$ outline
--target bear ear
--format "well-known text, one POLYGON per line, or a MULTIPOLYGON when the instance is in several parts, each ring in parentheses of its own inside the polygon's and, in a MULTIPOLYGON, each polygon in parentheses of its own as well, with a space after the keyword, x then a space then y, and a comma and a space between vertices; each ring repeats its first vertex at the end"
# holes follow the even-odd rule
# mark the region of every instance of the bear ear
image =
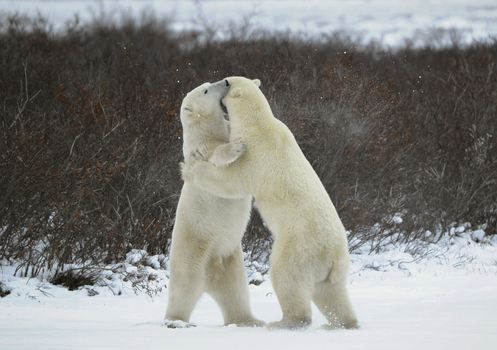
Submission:
POLYGON ((232 89, 231 88, 231 93, 230 93, 233 98, 237 98, 242 96, 242 89, 240 87, 236 87, 232 89))
POLYGON ((261 81, 258 79, 254 79, 252 80, 254 84, 258 87, 262 86, 261 85, 261 81))

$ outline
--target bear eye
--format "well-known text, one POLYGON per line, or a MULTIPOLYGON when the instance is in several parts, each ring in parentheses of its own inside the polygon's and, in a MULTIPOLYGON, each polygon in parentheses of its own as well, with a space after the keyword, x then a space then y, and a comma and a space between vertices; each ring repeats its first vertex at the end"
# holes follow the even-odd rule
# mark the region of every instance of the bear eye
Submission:
POLYGON ((207 94, 208 92, 207 88, 204 92, 204 94, 207 94))

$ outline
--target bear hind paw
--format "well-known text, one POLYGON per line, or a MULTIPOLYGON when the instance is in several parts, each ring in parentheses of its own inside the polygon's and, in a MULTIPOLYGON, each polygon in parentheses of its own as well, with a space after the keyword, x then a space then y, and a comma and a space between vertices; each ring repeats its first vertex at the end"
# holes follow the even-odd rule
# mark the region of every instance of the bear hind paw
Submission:
POLYGON ((177 328, 191 328, 196 327, 196 325, 192 323, 183 321, 181 320, 165 320, 163 324, 166 328, 176 329, 177 328))

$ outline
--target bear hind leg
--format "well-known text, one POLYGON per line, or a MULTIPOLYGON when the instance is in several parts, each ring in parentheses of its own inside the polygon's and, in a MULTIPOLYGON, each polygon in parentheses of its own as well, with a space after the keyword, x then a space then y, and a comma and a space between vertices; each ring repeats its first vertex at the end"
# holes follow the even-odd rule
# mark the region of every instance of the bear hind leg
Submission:
POLYGON ((313 301, 329 322, 325 327, 330 329, 341 328, 351 329, 358 328, 358 322, 349 298, 345 279, 332 283, 328 281, 324 282, 316 283, 313 296, 313 301))
POLYGON ((189 322, 190 316, 196 304, 204 290, 202 279, 203 276, 193 276, 189 273, 190 277, 176 276, 170 279, 168 304, 165 319, 165 325, 169 328, 187 328, 193 326, 195 326, 189 322))
POLYGON ((282 320, 268 324, 268 328, 273 329, 278 328, 297 329, 306 327, 310 325, 312 321, 311 301, 312 297, 312 283, 305 278, 305 274, 297 269, 290 270, 274 261, 271 270, 271 277, 273 286, 282 310, 283 316, 282 320))
POLYGON ((213 259, 208 265, 207 270, 207 293, 211 295, 220 307, 222 311, 225 325, 232 324, 249 327, 260 326, 264 326, 264 322, 255 318, 252 314, 250 307, 248 284, 244 268, 242 249, 240 245, 230 257, 213 259))
POLYGON ((184 327, 191 326, 189 319, 194 308, 199 299, 205 290, 205 269, 208 255, 205 249, 193 249, 185 245, 189 243, 182 244, 182 241, 178 241, 171 252, 171 266, 170 279, 168 287, 169 296, 165 318, 165 325, 172 328, 180 328, 183 322, 185 323, 184 327), (181 321, 181 322, 172 322, 174 321, 181 321))

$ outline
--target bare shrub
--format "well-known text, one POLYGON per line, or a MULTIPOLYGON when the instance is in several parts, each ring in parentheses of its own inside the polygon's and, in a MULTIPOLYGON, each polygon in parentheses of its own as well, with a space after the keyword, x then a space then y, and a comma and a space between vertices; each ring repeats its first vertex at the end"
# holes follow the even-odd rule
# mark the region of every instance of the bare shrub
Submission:
POLYGON ((1 282, 0 284, 0 298, 2 298, 8 296, 11 292, 10 290, 5 287, 1 282))
MULTIPOLYGON (((277 116, 287 123, 329 192, 346 227, 357 242, 383 242, 386 236, 399 241, 422 239, 424 230, 461 221, 485 225, 487 233, 496 233, 497 173, 496 145, 497 87, 497 42, 435 49, 430 45, 417 50, 407 47, 394 52, 359 46, 342 35, 310 40, 284 34, 232 35, 225 40, 211 40, 194 32, 172 33, 164 22, 149 17, 138 25, 131 20, 109 26, 100 20, 90 25, 71 24, 64 33, 53 33, 45 20, 11 17, 0 25, 0 89, 1 93, 0 124, 0 258, 21 261, 20 274, 33 275, 67 264, 108 263, 121 260, 131 248, 145 249, 151 254, 167 253, 181 183, 177 165, 181 158, 181 129, 177 112, 183 95, 203 81, 214 81, 230 75, 242 75, 263 80, 262 88, 277 116), (403 222, 391 228, 387 218, 402 212, 403 222), (380 231, 372 229, 377 223, 382 227, 380 231)), ((254 214, 243 242, 252 259, 266 259, 271 237, 259 217, 254 214)))
POLYGON ((99 275, 86 271, 68 270, 63 272, 59 272, 50 279, 50 282, 55 285, 61 285, 67 288, 71 291, 76 290, 86 285, 94 285, 98 280, 99 275))

